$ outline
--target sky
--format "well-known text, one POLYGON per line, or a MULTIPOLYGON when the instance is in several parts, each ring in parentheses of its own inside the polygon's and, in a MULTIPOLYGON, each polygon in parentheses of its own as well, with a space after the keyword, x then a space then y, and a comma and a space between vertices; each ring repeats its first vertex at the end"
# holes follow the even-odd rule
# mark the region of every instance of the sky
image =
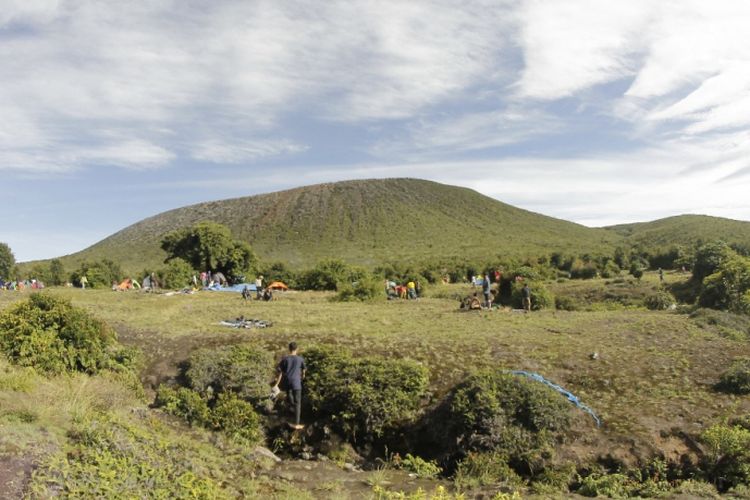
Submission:
POLYGON ((465 186, 515 206, 591 226, 651 220, 691 212, 750 221, 750 2, 743 0, 458 0, 328 0, 322 1, 234 0, 0 0, 0 242, 8 243, 19 262, 74 253, 147 216, 194 203, 263 193, 312 184, 359 178, 412 177, 465 186))

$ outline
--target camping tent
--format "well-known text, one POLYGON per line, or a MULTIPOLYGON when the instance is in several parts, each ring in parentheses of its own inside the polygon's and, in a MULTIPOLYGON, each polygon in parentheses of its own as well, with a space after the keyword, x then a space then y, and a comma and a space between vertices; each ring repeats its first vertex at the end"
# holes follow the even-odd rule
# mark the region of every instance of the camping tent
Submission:
POLYGON ((275 281, 268 285, 268 289, 269 288, 273 290, 279 290, 286 291, 290 288, 287 285, 280 281, 275 281))
POLYGON ((124 290, 132 289, 134 287, 130 278, 126 278, 117 286, 117 290, 123 291, 124 290))

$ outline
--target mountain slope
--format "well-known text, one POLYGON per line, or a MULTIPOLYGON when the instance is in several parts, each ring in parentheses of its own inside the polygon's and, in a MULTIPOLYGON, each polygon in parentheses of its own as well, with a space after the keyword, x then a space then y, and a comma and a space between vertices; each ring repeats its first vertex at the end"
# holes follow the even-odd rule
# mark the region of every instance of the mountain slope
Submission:
POLYGON ((698 242, 706 242, 721 239, 731 244, 738 244, 750 248, 750 222, 702 215, 680 215, 643 223, 624 224, 612 226, 605 228, 626 238, 630 244, 639 244, 648 248, 665 247, 676 244, 680 245, 691 246, 698 242))
POLYGON ((392 260, 415 260, 457 256, 479 258, 500 255, 526 256, 554 251, 591 252, 610 249, 623 239, 616 232, 594 229, 513 207, 468 189, 415 179, 378 179, 322 184, 255 196, 203 203, 173 210, 145 219, 118 232, 81 252, 65 257, 63 261, 69 269, 83 260, 106 258, 118 261, 127 269, 138 271, 148 266, 160 265, 165 256, 158 246, 164 233, 205 220, 212 220, 229 226, 235 237, 250 243, 261 258, 270 261, 284 261, 295 267, 311 266, 321 258, 336 257, 368 266, 392 260))

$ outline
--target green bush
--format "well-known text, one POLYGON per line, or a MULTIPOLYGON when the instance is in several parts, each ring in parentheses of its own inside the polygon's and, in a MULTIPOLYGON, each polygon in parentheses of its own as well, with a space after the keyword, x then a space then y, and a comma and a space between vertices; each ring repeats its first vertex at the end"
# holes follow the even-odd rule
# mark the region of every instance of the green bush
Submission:
MULTIPOLYGON (((533 310, 537 310, 551 308, 555 308, 555 296, 540 282, 528 283, 531 293, 531 306, 533 310)), ((521 282, 517 282, 513 284, 511 301, 514 308, 522 308, 522 289, 525 283, 521 282)))
POLYGON ((240 399, 234 393, 228 392, 219 395, 211 414, 212 423, 214 428, 221 431, 233 439, 240 442, 250 444, 258 444, 263 438, 263 433, 259 417, 250 404, 240 399))
POLYGON ((351 282, 353 277, 353 269, 343 261, 338 259, 328 259, 319 262, 316 267, 303 273, 300 277, 300 288, 308 290, 336 290, 339 283, 351 282))
POLYGON ((617 473, 611 474, 604 473, 600 474, 591 474, 582 479, 580 488, 575 492, 580 495, 590 497, 594 497, 603 496, 611 498, 626 498, 630 496, 633 488, 633 482, 629 477, 623 474, 617 473))
POLYGON ((735 360, 727 370, 722 374, 718 385, 721 390, 728 392, 739 394, 750 394, 750 358, 741 358, 735 360))
POLYGON ((568 428, 570 420, 570 406, 565 399, 552 389, 536 381, 495 370, 484 370, 471 375, 463 382, 454 388, 448 397, 448 413, 445 417, 443 434, 460 443, 458 452, 483 451, 503 453, 513 467, 531 470, 538 467, 550 453, 554 437, 568 428))
POLYGON ((182 387, 175 389, 162 385, 158 389, 155 402, 156 407, 161 407, 168 413, 180 417, 192 425, 203 426, 208 426, 211 422, 211 412, 205 399, 195 391, 182 387))
POLYGON ((174 258, 169 261, 166 266, 158 273, 161 278, 161 284, 162 288, 180 289, 185 287, 192 286, 192 279, 195 274, 194 270, 190 264, 181 258, 174 258))
POLYGON ((340 283, 337 287, 338 292, 334 300, 343 302, 354 301, 366 301, 384 297, 383 285, 380 281, 370 276, 365 276, 354 282, 340 283))
POLYGON ((522 485, 524 481, 508 464, 507 458, 504 454, 495 452, 470 452, 458 464, 453 478, 454 482, 459 488, 466 489, 503 483, 513 486, 522 485))
POLYGON ((34 294, 27 300, 19 303, 0 314, 0 346, 7 357, 15 363, 24 366, 31 366, 42 372, 55 374, 70 371, 78 371, 92 374, 104 369, 113 368, 123 368, 115 354, 117 349, 115 332, 103 322, 91 316, 82 309, 73 306, 69 301, 44 294, 34 294))
POLYGON ((704 468, 709 478, 721 492, 738 485, 750 483, 750 431, 740 426, 731 426, 720 424, 716 424, 704 431, 700 437, 705 446, 704 468))
POLYGON ((615 262, 610 260, 605 265, 601 272, 601 277, 608 279, 617 277, 620 273, 620 268, 615 262))
POLYGON ((421 399, 425 396, 428 386, 428 372, 426 368, 414 361, 388 359, 372 357, 355 358, 345 350, 326 348, 314 348, 306 351, 304 355, 308 369, 305 384, 308 396, 307 400, 318 418, 326 418, 350 440, 371 440, 412 421, 419 412, 421 399))
POLYGON ((675 297, 670 293, 664 290, 660 290, 648 296, 644 300, 644 305, 651 310, 666 310, 676 303, 675 297))
POLYGON ((207 499, 230 497, 229 492, 222 490, 222 486, 209 477, 210 473, 202 463, 193 463, 199 452, 188 444, 167 438, 151 426, 121 421, 113 417, 102 416, 77 423, 68 436, 68 445, 62 452, 52 455, 42 463, 32 476, 29 486, 29 498, 166 498, 183 499, 194 498, 207 499))
POLYGON ((722 335, 740 340, 750 338, 750 317, 746 315, 742 315, 705 308, 699 308, 692 312, 689 317, 702 327, 715 326, 722 335))
POLYGON ((750 314, 750 258, 744 257, 731 252, 721 263, 713 274, 709 275, 703 279, 699 302, 701 306, 727 310, 741 314, 750 314))
POLYGON ((573 279, 592 279, 597 277, 598 271, 596 264, 592 262, 587 262, 585 263, 579 259, 575 260, 570 270, 570 277, 573 279))
POLYGON ((557 310, 576 311, 581 310, 581 304, 577 300, 572 297, 568 296, 561 296, 557 295, 559 296, 555 296, 555 307, 557 310))
POLYGON ((442 473, 442 468, 438 466, 435 461, 427 461, 418 456, 414 456, 408 453, 407 453, 405 457, 394 461, 394 465, 402 469, 412 473, 418 477, 427 478, 433 478, 442 473))
POLYGON ((223 392, 229 391, 235 393, 242 399, 257 403, 268 396, 269 383, 273 374, 274 362, 272 354, 252 345, 236 345, 220 347, 215 349, 201 349, 193 352, 189 358, 185 376, 189 386, 204 397, 210 399, 223 392))
POLYGON ((72 274, 71 279, 76 286, 81 286, 80 280, 82 276, 86 276, 88 283, 87 287, 94 288, 110 288, 114 282, 119 283, 124 276, 119 264, 107 259, 92 263, 85 262, 72 274))

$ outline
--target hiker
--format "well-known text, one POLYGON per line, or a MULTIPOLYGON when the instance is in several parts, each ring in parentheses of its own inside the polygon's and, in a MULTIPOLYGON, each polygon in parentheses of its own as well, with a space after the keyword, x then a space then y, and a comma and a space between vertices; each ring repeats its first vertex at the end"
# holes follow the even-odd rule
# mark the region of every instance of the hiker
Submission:
POLYGON ((530 312, 531 308, 531 294, 530 289, 527 283, 525 283, 522 289, 522 299, 523 307, 526 312, 530 312))
POLYGON ((242 291, 242 296, 243 300, 247 301, 249 299, 250 295, 250 291, 248 286, 246 285, 245 285, 242 291))
POLYGON ((415 289, 416 297, 418 298, 422 296, 422 288, 421 284, 419 280, 416 280, 415 285, 415 289))
POLYGON ((267 288, 263 291, 262 296, 262 300, 265 301, 269 301, 273 300, 273 294, 271 288, 267 288))
POLYGON ((491 309, 491 285, 489 272, 484 276, 484 280, 482 282, 482 289, 484 297, 484 303, 486 308, 491 309))
POLYGON ((481 303, 478 297, 478 295, 476 291, 470 299, 468 304, 468 308, 471 310, 477 310, 481 309, 481 303))
POLYGON ((664 274, 662 268, 658 268, 659 278, 660 282, 663 283, 664 281, 664 274))
POLYGON ((263 277, 264 276, 260 275, 256 278, 255 282, 256 292, 256 299, 258 300, 262 299, 263 291, 263 277))
POLYGON ((200 273, 200 279, 203 287, 205 288, 207 285, 207 273, 204 271, 200 273))
POLYGON ((298 348, 296 342, 290 342, 288 346, 289 354, 283 357, 277 367, 277 378, 274 387, 286 392, 288 400, 292 404, 295 414, 295 423, 292 428, 298 430, 305 426, 300 425, 301 406, 302 381, 304 378, 306 369, 304 359, 296 353, 298 348))
POLYGON ((407 288, 408 298, 411 299, 415 299, 417 298, 416 291, 416 285, 414 281, 409 281, 407 284, 407 288))

